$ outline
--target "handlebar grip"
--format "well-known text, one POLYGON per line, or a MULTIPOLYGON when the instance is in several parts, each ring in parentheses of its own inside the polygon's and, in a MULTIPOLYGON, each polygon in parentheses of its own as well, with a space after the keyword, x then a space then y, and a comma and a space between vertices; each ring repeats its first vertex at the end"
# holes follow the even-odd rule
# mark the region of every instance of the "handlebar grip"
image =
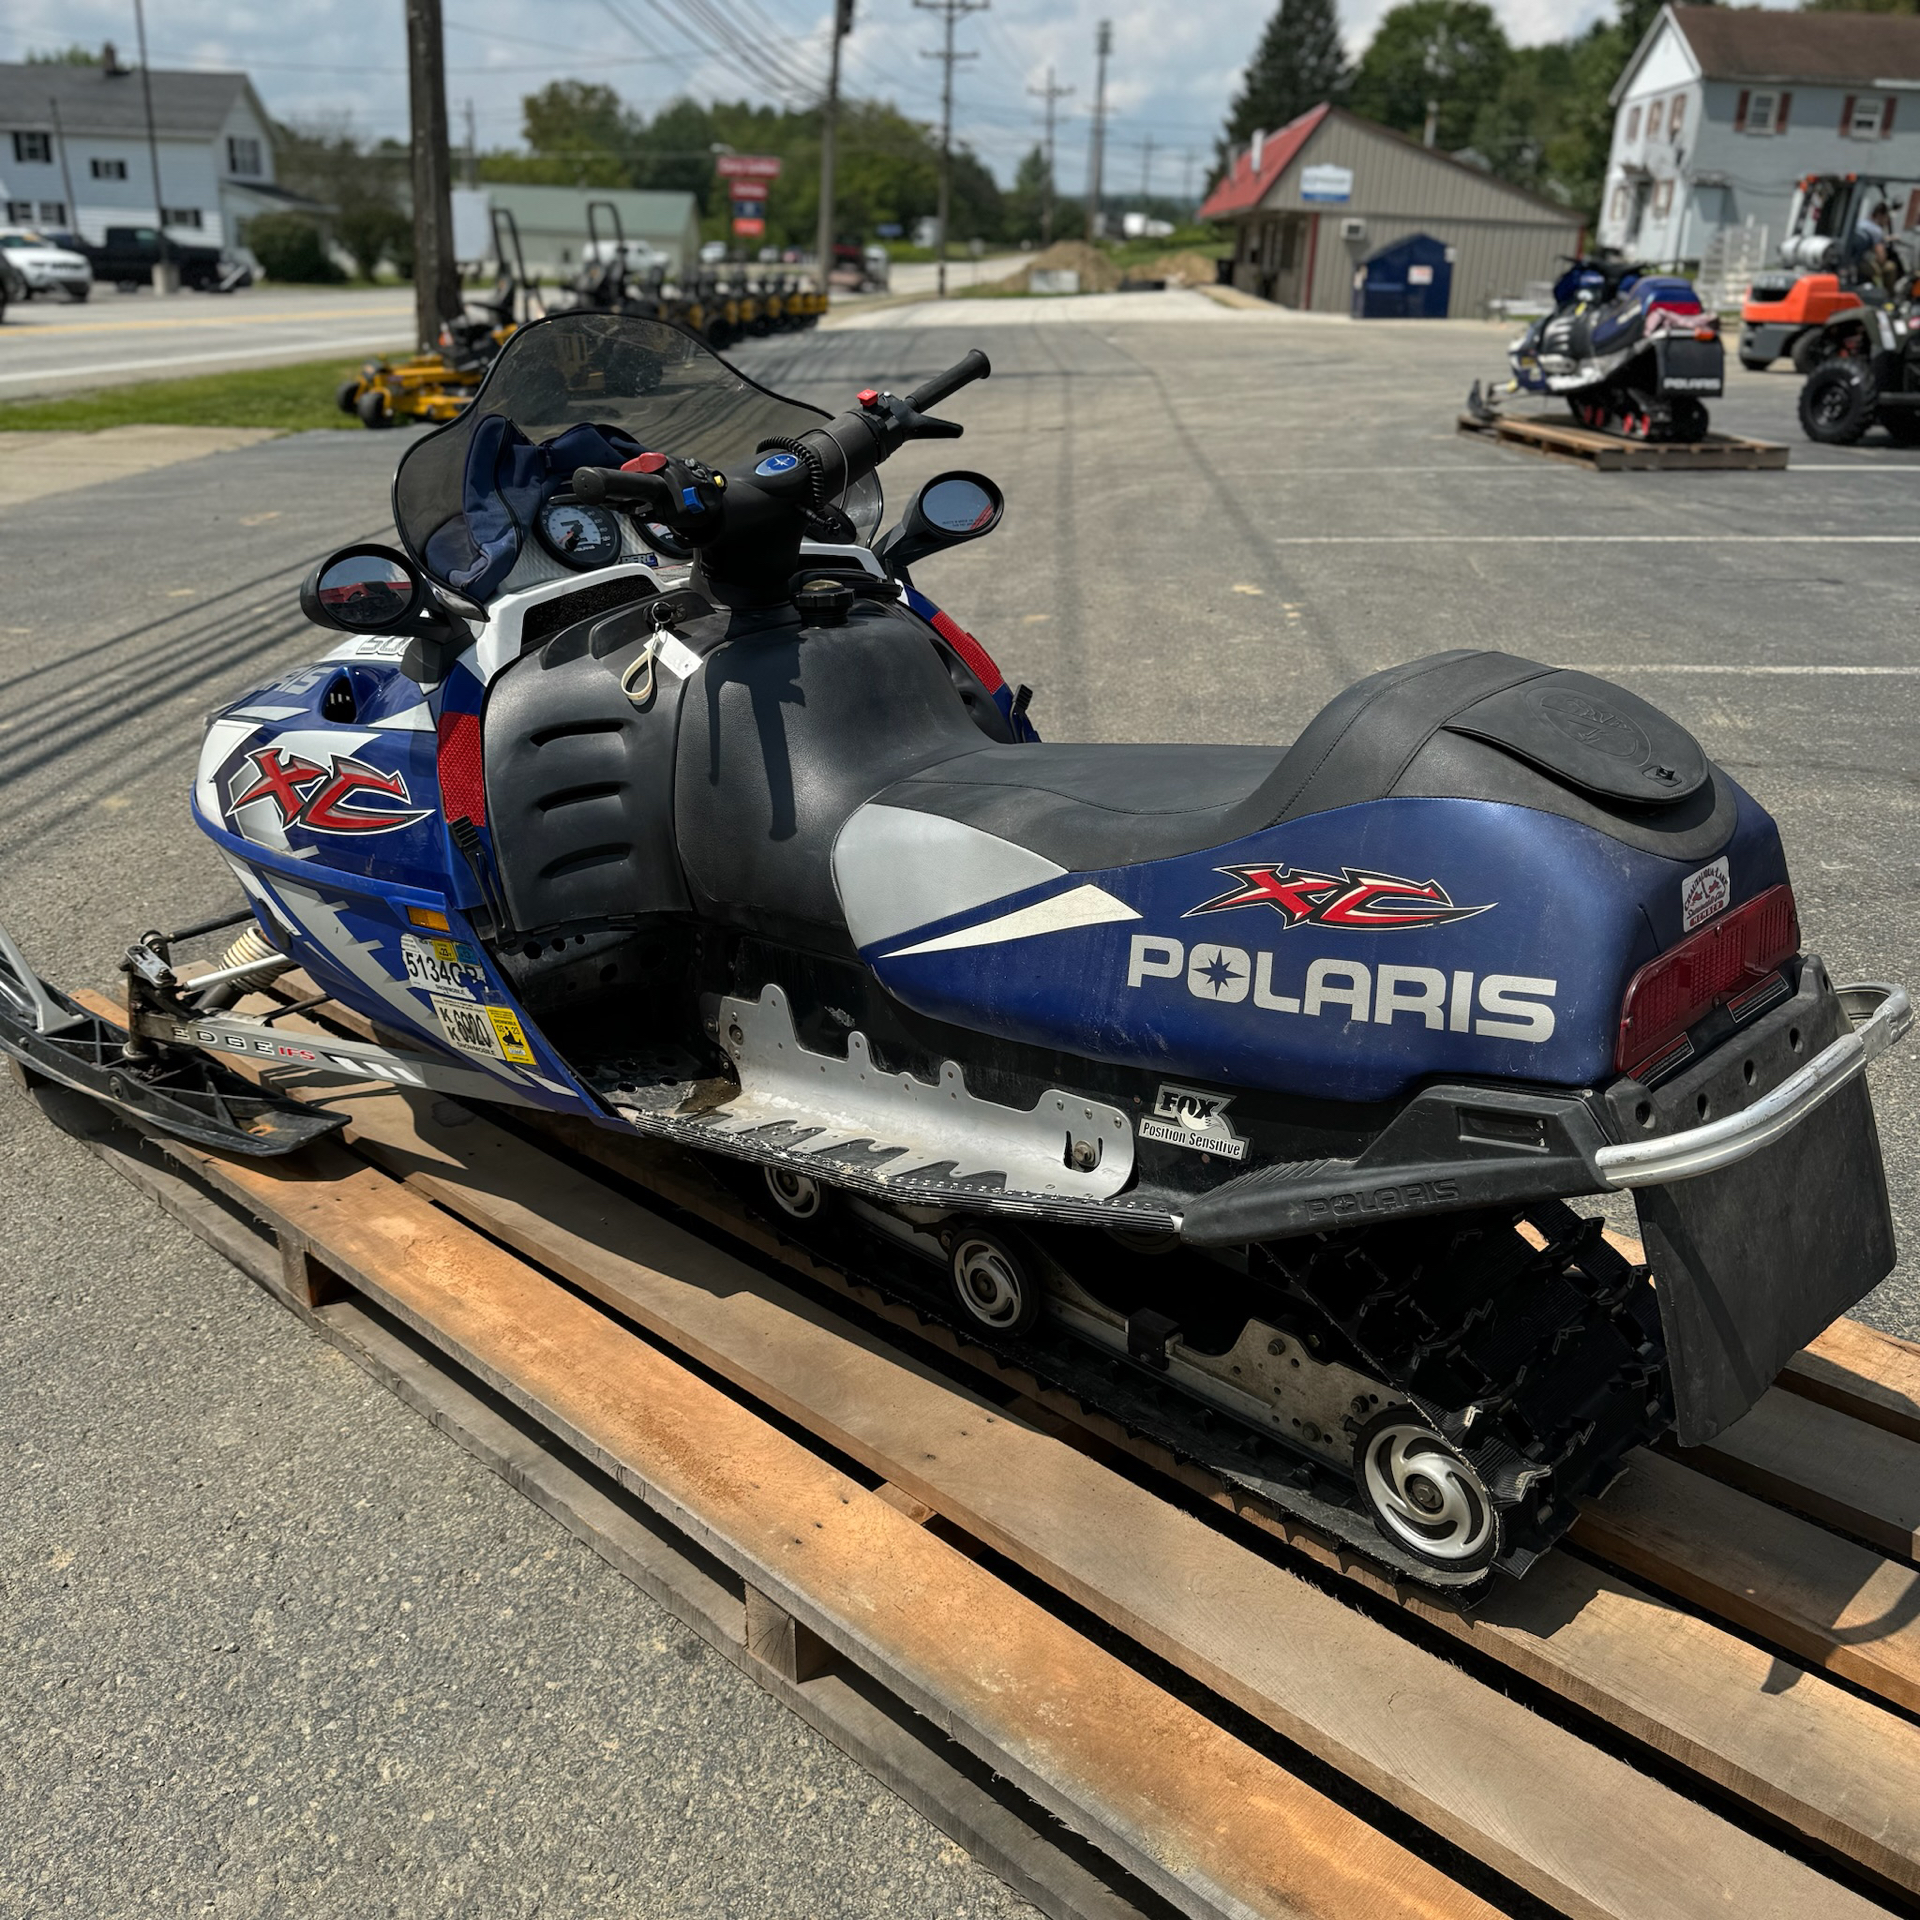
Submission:
POLYGON ((656 474, 630 472, 617 468, 583 466, 575 469, 568 484, 577 498, 589 504, 631 505, 653 509, 657 516, 671 511, 675 503, 669 486, 656 474))
POLYGON ((907 404, 916 412, 924 412, 938 405, 967 384, 990 376, 991 368, 989 358, 980 349, 973 349, 951 368, 931 379, 907 396, 907 404))

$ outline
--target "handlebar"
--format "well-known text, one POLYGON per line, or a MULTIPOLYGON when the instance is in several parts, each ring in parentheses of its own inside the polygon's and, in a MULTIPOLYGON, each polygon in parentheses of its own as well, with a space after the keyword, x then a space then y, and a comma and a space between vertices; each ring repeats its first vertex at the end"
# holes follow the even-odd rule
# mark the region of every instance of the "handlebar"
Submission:
POLYGON ((623 468, 583 467, 576 469, 569 484, 574 495, 583 502, 596 505, 609 504, 646 508, 648 518, 665 519, 672 513, 675 503, 670 487, 658 474, 629 471, 623 468))
POLYGON ((907 405, 916 412, 924 412, 936 406, 973 381, 990 377, 991 369, 989 358, 980 349, 972 349, 952 367, 926 382, 907 396, 907 405))

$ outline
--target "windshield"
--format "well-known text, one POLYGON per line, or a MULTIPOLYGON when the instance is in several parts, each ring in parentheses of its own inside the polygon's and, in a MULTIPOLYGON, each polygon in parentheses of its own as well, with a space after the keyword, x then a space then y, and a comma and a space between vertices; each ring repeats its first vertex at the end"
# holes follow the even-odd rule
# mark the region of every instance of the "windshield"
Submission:
MULTIPOLYGON (((485 599, 506 576, 499 562, 507 545, 517 550, 541 505, 566 486, 576 465, 618 464, 641 451, 656 450, 726 469, 750 460, 765 439, 795 437, 828 418, 821 410, 774 395, 731 367, 691 334, 668 324, 603 312, 569 311, 525 325, 509 337, 471 404, 458 417, 408 448, 395 474, 393 500, 397 532, 411 555, 442 583, 485 599)), ((851 518, 863 543, 877 532, 883 506, 878 482, 869 477, 834 502, 851 518)))

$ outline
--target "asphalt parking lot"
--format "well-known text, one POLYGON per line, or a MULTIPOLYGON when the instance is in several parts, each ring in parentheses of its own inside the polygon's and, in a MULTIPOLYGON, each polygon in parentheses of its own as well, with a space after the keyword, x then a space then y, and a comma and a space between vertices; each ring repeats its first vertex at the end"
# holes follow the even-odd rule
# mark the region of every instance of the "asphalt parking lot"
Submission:
MULTIPOLYGON (((1010 1915, 1028 1910, 963 1855, 69 1141, 9 1086, 1 1089, 0 1452, 19 1466, 0 1518, 0 1915, 798 1915, 1010 1915)), ((1739 374, 1715 424, 1794 443, 1787 473, 1601 476, 1461 439, 1453 421, 1468 382, 1500 367, 1499 329, 1325 323, 1228 312, 1191 295, 1093 300, 887 308, 740 356, 759 380, 830 406, 868 382, 904 389, 981 343, 996 373, 952 403, 965 443, 912 448, 885 475, 894 499, 945 464, 982 468, 1007 489, 1007 522, 991 539, 923 567, 920 581, 1036 693, 1032 714, 1047 737, 1283 742, 1353 678, 1445 646, 1492 646, 1602 673, 1671 711, 1782 821, 1807 938, 1841 977, 1920 980, 1915 898, 1920 460, 1886 447, 1809 449, 1792 425, 1793 379, 1739 374)), ((343 431, 274 441, 0 510, 0 919, 56 980, 99 984, 132 934, 225 907, 231 882, 186 820, 185 791, 204 713, 316 650, 294 591, 315 556, 383 529, 395 438, 343 431)), ((1920 1079, 1911 1041, 1875 1071, 1875 1094, 1903 1244, 1920 1245, 1920 1079)), ((1903 1266, 1862 1312, 1920 1338, 1920 1267, 1903 1266)))

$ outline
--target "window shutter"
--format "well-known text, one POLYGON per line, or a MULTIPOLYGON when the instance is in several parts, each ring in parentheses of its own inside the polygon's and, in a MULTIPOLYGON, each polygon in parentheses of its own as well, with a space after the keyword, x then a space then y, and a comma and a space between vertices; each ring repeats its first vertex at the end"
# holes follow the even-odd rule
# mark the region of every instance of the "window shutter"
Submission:
POLYGON ((1897 102, 1897 97, 1890 97, 1884 101, 1880 131, 1880 137, 1884 139, 1890 137, 1894 127, 1894 119, 1897 102))
POLYGON ((1737 133, 1745 131, 1750 94, 1748 89, 1742 89, 1738 96, 1732 129, 1737 133))
POLYGON ((1775 134, 1783 134, 1788 130, 1789 114, 1793 97, 1790 91, 1779 94, 1774 127, 1775 134))
POLYGON ((1850 94, 1844 97, 1841 112, 1839 130, 1842 136, 1850 135, 1856 97, 1850 94))

